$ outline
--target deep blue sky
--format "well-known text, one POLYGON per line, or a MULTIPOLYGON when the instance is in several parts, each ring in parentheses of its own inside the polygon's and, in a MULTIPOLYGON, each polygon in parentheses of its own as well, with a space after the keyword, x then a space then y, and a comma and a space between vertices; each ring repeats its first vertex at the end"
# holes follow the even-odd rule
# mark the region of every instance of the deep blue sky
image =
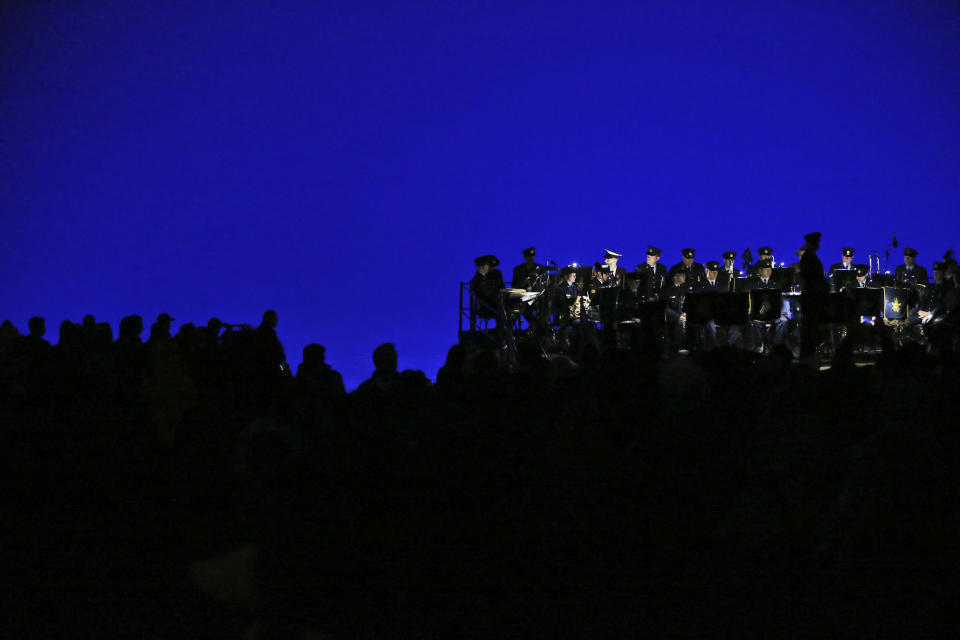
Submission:
POLYGON ((371 349, 387 339, 398 344, 401 368, 423 368, 432 379, 456 336, 459 280, 470 279, 475 255, 497 253, 508 272, 528 244, 560 263, 597 260, 607 246, 623 252, 630 269, 651 242, 665 249, 665 262, 674 263, 682 246, 694 246, 702 260, 768 243, 786 260, 810 229, 824 231, 824 263, 834 261, 842 245, 883 251, 894 231, 928 265, 957 240, 960 223, 960 4, 946 1, 758 2, 137 2, 72 0, 61 2, 5 2, 0 9, 0 314, 24 329, 29 315, 44 315, 53 334, 60 320, 92 313, 114 325, 129 312, 151 320, 161 311, 201 324, 214 314, 229 322, 257 323, 264 308, 278 309, 280 334, 294 367, 306 342, 321 342, 351 388, 369 374, 371 349))

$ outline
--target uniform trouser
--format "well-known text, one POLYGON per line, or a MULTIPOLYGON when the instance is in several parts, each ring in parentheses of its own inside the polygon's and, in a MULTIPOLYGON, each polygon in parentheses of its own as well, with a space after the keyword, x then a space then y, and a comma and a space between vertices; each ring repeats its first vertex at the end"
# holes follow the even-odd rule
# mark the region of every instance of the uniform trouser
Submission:
POLYGON ((714 321, 710 320, 700 325, 699 329, 702 345, 704 350, 713 350, 717 345, 717 327, 714 321))
POLYGON ((754 337, 754 342, 756 346, 764 346, 785 344, 788 324, 788 319, 782 316, 770 323, 765 323, 754 321, 753 325, 754 337))
POLYGON ((666 310, 666 331, 667 345, 671 350, 676 350, 682 348, 684 333, 684 328, 680 318, 680 313, 668 307, 666 310))

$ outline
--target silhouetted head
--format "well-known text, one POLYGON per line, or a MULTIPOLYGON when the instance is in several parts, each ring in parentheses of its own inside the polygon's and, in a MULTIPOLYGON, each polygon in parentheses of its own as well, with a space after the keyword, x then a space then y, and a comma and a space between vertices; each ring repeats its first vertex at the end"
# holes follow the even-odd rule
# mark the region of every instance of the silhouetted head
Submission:
POLYGON ((397 372, 398 356, 395 346, 391 343, 385 343, 378 346, 373 352, 373 362, 376 370, 382 372, 397 372))
POLYGON ((262 318, 261 327, 272 329, 276 328, 278 324, 278 313, 274 310, 266 310, 263 314, 262 318))
POLYGON ((95 328, 96 322, 95 316, 92 314, 86 314, 82 320, 82 327, 87 330, 91 330, 95 328))
POLYGON ((122 319, 119 326, 119 338, 139 338, 144 329, 143 320, 141 316, 137 315, 130 315, 123 318, 122 319))
POLYGON ((304 347, 303 352, 303 363, 308 365, 315 366, 323 365, 325 362, 325 348, 323 345, 312 343, 304 347))
POLYGON ((35 337, 42 338, 45 334, 46 330, 44 318, 35 316, 30 318, 28 322, 28 327, 30 335, 35 337))
POLYGON ((213 317, 208 320, 208 322, 206 326, 209 333, 215 336, 219 335, 222 328, 222 322, 218 317, 213 317))
POLYGON ((174 319, 169 314, 164 312, 158 315, 155 324, 162 330, 169 331, 171 324, 174 319))

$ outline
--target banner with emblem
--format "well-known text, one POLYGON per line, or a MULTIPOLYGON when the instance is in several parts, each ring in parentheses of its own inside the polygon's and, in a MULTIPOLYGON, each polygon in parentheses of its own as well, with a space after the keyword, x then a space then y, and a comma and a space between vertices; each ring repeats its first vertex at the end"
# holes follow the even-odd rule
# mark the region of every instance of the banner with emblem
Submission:
POLYGON ((884 287, 884 318, 892 320, 897 319, 907 319, 909 308, 907 302, 911 293, 909 289, 890 287, 884 287))

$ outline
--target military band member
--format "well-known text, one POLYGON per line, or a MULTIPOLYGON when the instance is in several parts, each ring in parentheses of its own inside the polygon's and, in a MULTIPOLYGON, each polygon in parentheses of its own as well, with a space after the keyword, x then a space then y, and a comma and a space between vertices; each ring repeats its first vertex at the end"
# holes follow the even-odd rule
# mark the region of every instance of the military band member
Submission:
POLYGON ((640 288, 646 300, 653 301, 657 299, 668 278, 666 267, 659 262, 662 250, 654 246, 650 245, 647 250, 644 264, 635 267, 635 272, 640 276, 640 288))
POLYGON ((560 279, 558 283, 549 294, 551 298, 555 315, 558 322, 572 322, 575 314, 572 310, 575 303, 580 295, 580 291, 577 284, 577 264, 567 266, 560 270, 560 279))
POLYGON ((944 271, 941 298, 927 311, 919 311, 918 315, 921 319, 922 324, 928 325, 936 318, 945 318, 957 314, 960 309, 960 287, 957 282, 957 277, 960 270, 956 262, 948 262, 941 265, 944 271))
POLYGON ((789 274, 790 278, 789 287, 791 291, 799 291, 801 283, 801 263, 803 255, 806 250, 806 246, 804 245, 794 251, 797 261, 793 263, 789 266, 789 274))
POLYGON ((927 270, 922 266, 916 264, 917 250, 912 248, 904 248, 904 264, 897 266, 895 272, 895 281, 898 285, 907 286, 913 286, 918 284, 927 285, 929 281, 927 270))
POLYGON ((681 262, 677 263, 670 268, 670 274, 676 269, 684 270, 686 278, 686 285, 693 286, 697 284, 705 278, 705 271, 703 265, 695 261, 695 256, 696 250, 692 248, 685 248, 681 250, 682 257, 681 262))
POLYGON ((728 291, 733 291, 735 280, 741 276, 741 272, 733 265, 737 256, 735 251, 727 251, 722 254, 724 262, 723 267, 718 273, 718 280, 722 288, 728 291))
POLYGON ((835 292, 841 290, 841 286, 835 275, 835 271, 846 270, 854 270, 853 260, 855 253, 855 249, 850 247, 843 247, 841 261, 830 266, 829 276, 830 284, 830 291, 835 292))
POLYGON ((499 326, 503 320, 503 308, 499 292, 506 287, 501 271, 496 268, 501 262, 493 255, 485 255, 475 258, 476 271, 470 282, 470 289, 479 301, 478 314, 480 318, 496 318, 499 326))
POLYGON ((524 262, 513 268, 513 276, 511 282, 512 288, 525 289, 530 289, 532 285, 536 285, 536 279, 539 274, 539 265, 536 264, 536 251, 535 247, 529 247, 522 250, 524 262))
POLYGON ((684 311, 685 296, 693 289, 686 279, 688 271, 679 264, 670 268, 670 283, 661 292, 661 299, 667 302, 666 311, 667 347, 670 352, 677 352, 683 345, 686 323, 686 315, 684 311))
MULTIPOLYGON (((721 284, 719 279, 720 271, 720 264, 716 261, 704 262, 705 274, 705 278, 700 284, 695 287, 695 291, 699 292, 716 293, 726 291, 721 284)), ((702 340, 705 350, 711 350, 716 346, 717 330, 715 320, 711 319, 702 325, 702 340)))
MULTIPOLYGON (((784 344, 786 340, 789 316, 789 304, 786 298, 781 298, 781 311, 776 319, 768 323, 754 321, 754 342, 756 351, 761 352, 773 345, 784 344), (762 330, 769 324, 766 331, 762 330)), ((769 289, 783 290, 782 284, 772 277, 773 263, 769 260, 761 260, 756 263, 756 274, 748 279, 748 290, 769 289)))
POLYGON ((604 263, 608 268, 608 272, 604 274, 604 281, 608 287, 613 284, 622 289, 625 285, 626 269, 618 265, 619 258, 623 257, 620 253, 607 249, 604 255, 604 263))
MULTIPOLYGON (((512 288, 523 289, 530 291, 538 291, 542 290, 547 279, 548 268, 536 263, 536 247, 529 247, 522 250, 524 262, 514 268, 511 283, 512 288)), ((542 320, 546 321, 546 310, 542 307, 527 303, 520 303, 518 309, 523 318, 528 322, 528 329, 536 327, 539 313, 542 320)))
POLYGON ((873 288, 870 280, 869 265, 859 264, 854 266, 855 276, 855 280, 844 290, 852 291, 865 288, 873 288))
POLYGON ((747 272, 747 276, 748 278, 756 275, 758 271, 758 266, 761 262, 766 261, 770 262, 775 267, 775 262, 773 258, 773 251, 771 247, 765 246, 758 248, 758 258, 757 262, 749 266, 747 272))

